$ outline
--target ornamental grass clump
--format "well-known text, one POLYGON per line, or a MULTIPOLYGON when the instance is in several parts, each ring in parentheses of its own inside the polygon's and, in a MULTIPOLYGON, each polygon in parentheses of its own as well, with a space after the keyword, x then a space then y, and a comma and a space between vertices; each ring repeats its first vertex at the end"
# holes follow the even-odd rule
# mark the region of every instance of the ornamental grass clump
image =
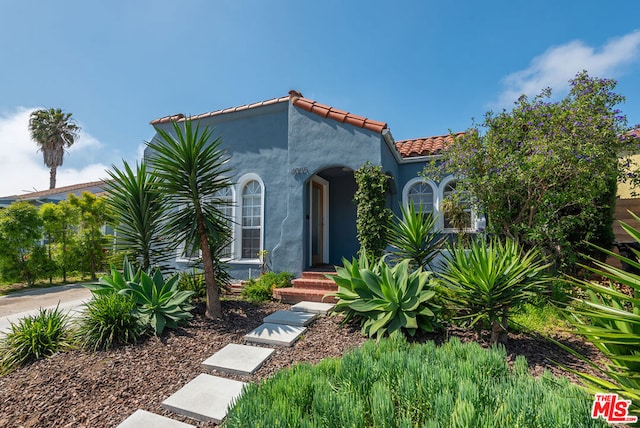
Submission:
POLYGON ((57 307, 52 309, 40 309, 37 314, 20 319, 16 324, 12 324, 9 332, 0 341, 0 373, 6 373, 36 360, 50 356, 58 352, 66 350, 72 346, 72 341, 67 314, 57 307))
POLYGON ((371 337, 375 336, 379 339, 385 335, 400 331, 413 336, 417 330, 432 331, 436 325, 436 313, 440 308, 433 300, 436 293, 432 288, 433 273, 420 268, 410 271, 409 266, 410 260, 405 260, 390 268, 383 258, 371 264, 363 251, 359 260, 355 259, 350 262, 343 258, 343 267, 338 267, 335 275, 329 275, 338 284, 338 291, 330 294, 338 298, 334 311, 346 313, 345 321, 353 317, 360 318, 363 334, 371 337))
POLYGON ((118 345, 135 343, 141 335, 143 329, 139 319, 135 312, 136 305, 132 296, 114 293, 113 294, 97 295, 91 300, 85 304, 76 333, 76 339, 81 347, 91 350, 106 350, 118 345))
POLYGON ((578 386, 561 377, 553 377, 548 371, 538 378, 529 375, 526 359, 517 357, 512 370, 507 362, 504 348, 498 347, 487 350, 474 343, 462 344, 456 337, 440 347, 431 342, 409 345, 402 335, 395 334, 378 342, 368 341, 360 348, 349 352, 339 359, 326 359, 316 365, 300 364, 284 370, 258 384, 248 384, 242 395, 229 410, 224 426, 231 427, 475 427, 483 428, 522 427, 608 427, 604 421, 591 419, 590 414, 592 398, 578 386))
POLYGON ((490 328, 491 334, 490 343, 506 342, 509 316, 523 305, 546 291, 552 279, 546 274, 549 267, 535 249, 524 251, 515 241, 508 239, 504 242, 494 238, 489 241, 478 239, 472 241, 468 249, 461 246, 453 246, 445 257, 444 269, 439 275, 440 281, 444 289, 446 299, 456 313, 454 318, 467 323, 471 327, 476 327, 480 330, 486 327, 490 328))

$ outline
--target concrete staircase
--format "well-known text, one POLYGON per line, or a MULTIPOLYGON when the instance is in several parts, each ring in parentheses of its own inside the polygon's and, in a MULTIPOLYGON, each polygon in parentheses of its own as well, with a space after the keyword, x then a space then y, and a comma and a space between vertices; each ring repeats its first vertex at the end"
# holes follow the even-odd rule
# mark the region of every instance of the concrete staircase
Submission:
POLYGON ((280 300, 284 303, 293 304, 305 301, 315 302, 334 303, 337 301, 334 297, 324 297, 330 293, 336 292, 338 288, 334 281, 326 277, 327 274, 335 274, 335 271, 305 271, 300 278, 292 280, 292 287, 274 289, 273 294, 274 299, 280 300))
MULTIPOLYGON (((303 301, 291 307, 289 311, 277 311, 264 318, 263 324, 244 336, 244 342, 250 344, 229 344, 201 363, 202 369, 220 374, 231 374, 245 376, 255 373, 274 351, 275 349, 259 345, 292 346, 306 330, 306 326, 310 325, 318 316, 325 314, 332 308, 334 304, 303 301)), ((201 421, 211 421, 220 424, 226 416, 229 407, 242 393, 246 383, 219 376, 202 373, 175 393, 163 401, 162 407, 180 415, 201 421)), ((149 427, 168 428, 182 428, 192 426, 169 418, 141 410, 138 410, 122 422, 117 428, 149 427)))

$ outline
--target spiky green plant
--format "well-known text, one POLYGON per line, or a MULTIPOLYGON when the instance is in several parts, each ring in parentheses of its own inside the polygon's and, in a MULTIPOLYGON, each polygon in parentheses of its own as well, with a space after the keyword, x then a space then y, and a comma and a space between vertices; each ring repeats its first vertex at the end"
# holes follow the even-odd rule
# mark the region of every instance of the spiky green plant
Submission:
POLYGON ((413 204, 408 204, 407 208, 401 207, 402 217, 396 217, 390 228, 388 237, 390 246, 394 247, 393 254, 401 260, 406 259, 410 261, 410 266, 414 269, 421 267, 428 270, 430 262, 438 255, 445 238, 435 229, 436 219, 432 213, 424 214, 421 205, 417 211, 413 204))
POLYGON ((11 324, 10 331, 0 341, 0 373, 6 373, 33 361, 50 356, 60 351, 68 349, 72 344, 67 314, 61 308, 57 307, 52 309, 41 308, 36 315, 24 317, 15 324, 11 324))
POLYGON ((162 230, 165 213, 163 206, 163 197, 157 188, 159 177, 147 171, 146 162, 136 163, 135 170, 124 160, 124 166, 122 170, 113 165, 111 170, 107 171, 111 179, 107 188, 109 196, 107 200, 114 214, 114 225, 118 233, 117 238, 117 243, 120 250, 128 252, 134 256, 134 260, 142 269, 147 270, 152 266, 166 262, 172 254, 168 249, 168 244, 163 238, 162 230))
POLYGON ((545 264, 538 252, 534 249, 525 252, 515 241, 508 239, 504 242, 494 238, 488 242, 483 238, 471 241, 469 249, 459 246, 452 246, 448 254, 444 255, 445 259, 444 270, 438 275, 446 293, 446 299, 457 313, 456 319, 468 321, 470 327, 477 326, 481 328, 484 324, 490 326, 492 343, 506 340, 509 314, 545 290, 550 278, 546 275, 549 264, 545 264))
POLYGON ((75 335, 80 345, 84 348, 92 350, 105 350, 118 345, 135 343, 142 334, 142 327, 135 310, 136 306, 133 296, 116 293, 109 294, 95 295, 90 301, 85 304, 75 335))
MULTIPOLYGON (((585 373, 579 373, 591 392, 609 392, 616 393, 632 401, 631 412, 640 417, 640 275, 607 264, 593 258, 589 258, 593 266, 585 265, 581 266, 599 276, 608 279, 612 284, 607 286, 601 282, 570 278, 568 282, 585 290, 587 295, 583 298, 576 298, 576 304, 567 306, 566 310, 570 320, 579 335, 599 349, 608 358, 608 363, 592 362, 590 364, 604 376, 599 378, 585 373), (627 292, 620 291, 619 284, 627 288, 627 292)), ((640 264, 637 260, 640 254, 637 250, 633 250, 636 257, 632 259, 602 248, 594 246, 604 253, 619 260, 636 269, 640 269, 640 264)), ((621 221, 622 229, 635 241, 640 243, 640 231, 621 221)), ((631 212, 632 217, 640 224, 640 218, 631 212)), ((589 360, 581 356, 585 361, 589 360)))
MULTIPOLYGON (((432 301, 436 293, 431 288, 432 272, 423 271, 421 267, 411 272, 409 268, 409 260, 405 260, 392 267, 387 266, 383 257, 370 268, 359 268, 357 260, 350 262, 343 260, 344 267, 338 267, 335 275, 329 275, 338 284, 338 291, 332 295, 338 298, 334 311, 345 311, 348 318, 355 316, 361 317, 362 333, 370 337, 375 336, 379 339, 386 334, 391 334, 396 331, 404 331, 413 336, 418 328, 427 331, 432 331, 435 325, 436 312, 441 308, 432 301)), ((369 264, 368 260, 364 257, 363 264, 369 264)))

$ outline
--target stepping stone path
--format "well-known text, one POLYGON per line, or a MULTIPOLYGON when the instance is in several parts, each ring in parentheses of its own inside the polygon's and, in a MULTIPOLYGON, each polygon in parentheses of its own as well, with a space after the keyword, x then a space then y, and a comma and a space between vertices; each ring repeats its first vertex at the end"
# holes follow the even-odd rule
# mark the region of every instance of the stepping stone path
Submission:
MULTIPOLYGON (((163 402, 162 407, 180 415, 201 421, 212 421, 219 424, 225 419, 229 405, 240 396, 246 383, 208 374, 200 374, 194 379, 163 402)), ((262 344, 289 347, 293 345, 306 330, 306 326, 310 325, 319 315, 323 315, 333 308, 333 304, 304 301, 292 306, 290 311, 277 311, 264 318, 263 324, 244 336, 245 343, 262 344)), ((256 372, 275 350, 271 348, 241 344, 229 344, 201 363, 204 369, 230 374, 247 376, 256 372)), ((120 424, 117 428, 143 427, 176 428, 193 426, 142 410, 138 410, 120 424)))

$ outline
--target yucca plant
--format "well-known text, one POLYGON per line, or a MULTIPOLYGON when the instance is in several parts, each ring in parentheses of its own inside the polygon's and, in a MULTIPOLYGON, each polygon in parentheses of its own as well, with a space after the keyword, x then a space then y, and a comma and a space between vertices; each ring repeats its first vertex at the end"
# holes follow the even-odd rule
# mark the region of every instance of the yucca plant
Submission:
POLYGON ((468 249, 453 245, 445 256, 444 270, 438 275, 446 293, 446 299, 457 313, 455 318, 469 322, 469 326, 481 328, 487 324, 491 329, 491 343, 506 341, 509 315, 523 304, 530 301, 545 290, 550 278, 547 274, 548 266, 535 249, 525 251, 514 241, 508 238, 504 243, 495 238, 487 242, 483 237, 472 241, 468 249))
POLYGON ((0 342, 0 373, 6 373, 33 361, 50 356, 58 352, 69 348, 72 343, 67 314, 61 309, 57 307, 52 309, 40 309, 36 315, 24 317, 15 324, 11 324, 10 330, 0 342))
MULTIPOLYGON (((403 331, 413 336, 418 328, 427 331, 433 331, 435 324, 436 312, 441 308, 432 301, 436 293, 431 288, 432 273, 419 268, 411 272, 409 268, 409 260, 405 260, 390 268, 383 257, 372 266, 359 267, 357 261, 343 260, 344 267, 337 267, 337 275, 329 275, 338 284, 338 292, 331 294, 339 299, 333 311, 343 311, 347 313, 347 319, 356 316, 361 318, 362 333, 370 337, 375 336, 379 339, 386 334, 391 334, 397 331, 403 331)), ((363 265, 369 265, 367 258, 362 256, 363 265)))
POLYGON ((411 268, 415 269, 419 267, 426 269, 439 252, 445 239, 435 228, 436 220, 432 213, 424 214, 421 205, 417 211, 413 203, 409 203, 406 209, 401 205, 401 211, 402 217, 396 217, 390 228, 388 237, 389 243, 393 249, 392 253, 401 260, 409 260, 411 268))
MULTIPOLYGON (((609 265, 593 258, 588 258, 593 265, 580 265, 597 275, 610 281, 613 285, 605 285, 601 282, 570 278, 568 282, 585 290, 587 295, 583 298, 576 298, 576 304, 567 306, 565 310, 578 334, 598 348, 609 361, 604 364, 591 362, 592 366, 605 376, 600 378, 584 373, 578 373, 582 378, 591 392, 609 392, 616 393, 632 401, 630 411, 640 417, 640 275, 609 265), (615 285, 622 285, 627 287, 628 292, 623 292, 615 285)), ((631 259, 602 248, 594 246, 604 253, 617 259, 636 269, 640 269, 640 263, 635 259, 631 259)), ((619 222, 625 232, 640 244, 640 231, 625 223, 619 222)), ((640 217, 631 213, 634 219, 640 223, 640 217)), ((640 257, 640 252, 633 250, 636 257, 640 257)), ((588 361, 585 357, 580 356, 583 360, 588 361)))

